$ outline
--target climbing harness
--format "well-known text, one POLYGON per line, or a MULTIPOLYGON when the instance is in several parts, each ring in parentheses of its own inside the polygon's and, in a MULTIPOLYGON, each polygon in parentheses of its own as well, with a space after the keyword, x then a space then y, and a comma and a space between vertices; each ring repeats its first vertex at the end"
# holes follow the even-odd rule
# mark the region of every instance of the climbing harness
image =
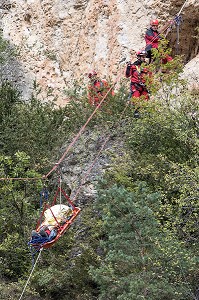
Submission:
POLYGON ((96 107, 100 101, 101 97, 103 97, 103 93, 105 93, 105 91, 108 87, 107 84, 105 88, 105 82, 101 81, 103 80, 98 80, 93 81, 88 87, 89 92, 88 93, 89 101, 91 105, 95 105, 96 107))

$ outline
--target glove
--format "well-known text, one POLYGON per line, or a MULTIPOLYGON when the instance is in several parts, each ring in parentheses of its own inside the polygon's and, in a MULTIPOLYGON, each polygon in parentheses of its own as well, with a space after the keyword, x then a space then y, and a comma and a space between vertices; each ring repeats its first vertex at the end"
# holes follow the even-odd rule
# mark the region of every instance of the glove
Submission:
POLYGON ((126 66, 131 66, 132 64, 130 61, 126 63, 128 65, 126 66))

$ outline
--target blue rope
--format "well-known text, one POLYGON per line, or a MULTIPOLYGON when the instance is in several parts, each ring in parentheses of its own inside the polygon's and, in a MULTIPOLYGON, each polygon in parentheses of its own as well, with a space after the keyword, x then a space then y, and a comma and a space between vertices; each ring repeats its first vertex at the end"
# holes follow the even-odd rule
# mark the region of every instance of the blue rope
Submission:
POLYGON ((30 252, 32 257, 32 269, 34 267, 35 261, 35 255, 38 254, 36 253, 40 251, 42 247, 38 247, 38 249, 36 249, 31 245, 29 245, 30 252))
POLYGON ((182 18, 181 15, 176 15, 174 19, 176 26, 177 31, 176 46, 176 54, 178 54, 179 50, 179 28, 182 22, 182 18))
POLYGON ((49 196, 49 193, 46 187, 45 186, 42 192, 43 192, 44 199, 47 201, 49 196))
POLYGON ((42 205, 43 207, 42 197, 43 195, 41 191, 40 193, 40 227, 41 225, 41 220, 42 216, 41 218, 42 212, 42 205))
POLYGON ((182 16, 178 15, 176 15, 174 19, 176 26, 180 26, 182 22, 182 16))

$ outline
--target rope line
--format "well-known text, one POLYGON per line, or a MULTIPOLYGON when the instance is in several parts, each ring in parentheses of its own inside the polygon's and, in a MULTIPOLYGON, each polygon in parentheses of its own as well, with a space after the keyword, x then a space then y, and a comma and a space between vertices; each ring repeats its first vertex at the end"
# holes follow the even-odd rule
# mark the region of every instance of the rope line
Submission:
POLYGON ((180 15, 186 4, 186 2, 189 0, 185 0, 185 1, 180 10, 178 14, 176 15, 179 16, 180 15))
POLYGON ((176 17, 174 17, 170 22, 169 20, 168 25, 163 29, 165 30, 160 31, 159 34, 152 39, 149 44, 152 44, 155 39, 160 36, 160 34, 164 33, 165 31, 169 29, 169 27, 171 27, 176 21, 180 15, 186 4, 186 2, 189 0, 185 0, 185 1, 180 10, 177 14, 176 17))
POLYGON ((102 99, 97 106, 85 123, 81 128, 77 134, 67 148, 59 160, 49 172, 43 177, 48 178, 51 173, 57 169, 57 168, 63 160, 68 153, 69 151, 76 142, 85 129, 88 124, 99 109, 107 96, 113 88, 120 78, 121 74, 119 74, 116 79, 115 81, 105 94, 102 99))
MULTIPOLYGON (((55 171, 60 164, 68 153, 69 151, 76 142, 85 129, 88 124, 99 109, 102 103, 103 103, 107 96, 113 88, 118 81, 121 75, 122 74, 119 74, 115 81, 103 97, 99 104, 98 105, 90 116, 85 123, 81 128, 77 134, 69 145, 59 160, 47 174, 42 176, 43 177, 29 178, 10 178, 6 177, 4 178, 0 178, 0 181, 7 180, 39 180, 48 178, 49 175, 54 171, 55 171)), ((151 44, 155 38, 166 31, 172 25, 176 19, 176 17, 171 21, 173 22, 170 21, 168 25, 155 37, 154 38, 150 43, 151 44)), ((185 0, 185 1, 177 15, 177 17, 179 17, 186 4, 188 1, 189 0, 185 0)))
POLYGON ((42 248, 41 248, 38 255, 34 265, 28 278, 23 290, 21 295, 19 299, 20 300, 21 300, 26 289, 31 277, 33 273, 37 263, 41 254, 41 251, 44 249, 42 248))
POLYGON ((4 178, 0 178, 0 181, 7 180, 24 180, 22 181, 31 180, 41 180, 45 178, 43 177, 35 177, 29 178, 31 177, 21 178, 16 178, 6 177, 4 178))
MULTIPOLYGON (((76 201, 77 197, 79 194, 84 184, 86 179, 92 170, 97 160, 104 149, 105 146, 109 140, 111 136, 111 134, 107 136, 105 140, 97 154, 93 162, 88 169, 85 175, 81 181, 80 185, 72 200, 73 202, 76 201)), ((120 116, 119 120, 113 124, 113 126, 111 127, 117 128, 130 102, 127 102, 126 106, 125 107, 120 116)))

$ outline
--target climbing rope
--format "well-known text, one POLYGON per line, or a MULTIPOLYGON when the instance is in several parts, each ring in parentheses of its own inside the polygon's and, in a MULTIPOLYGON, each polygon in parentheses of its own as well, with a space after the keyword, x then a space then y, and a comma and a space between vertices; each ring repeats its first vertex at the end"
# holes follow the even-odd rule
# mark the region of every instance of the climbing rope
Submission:
POLYGON ((176 15, 179 16, 180 15, 186 4, 186 2, 190 1, 189 0, 185 0, 185 1, 180 10, 178 14, 176 15))
POLYGON ((21 295, 19 299, 20 300, 21 300, 26 289, 31 277, 33 273, 37 263, 40 257, 41 253, 41 250, 42 252, 43 248, 41 248, 38 255, 33 267, 29 276, 23 290, 21 295))
POLYGON ((85 129, 88 124, 99 109, 106 98, 115 85, 119 80, 122 74, 122 72, 120 72, 113 84, 110 87, 99 103, 94 110, 85 123, 81 128, 77 134, 67 148, 59 160, 53 167, 43 178, 48 178, 51 173, 57 169, 57 168, 63 160, 68 153, 70 149, 71 149, 78 139, 85 129))
MULTIPOLYGON (((94 160, 88 169, 85 175, 81 181, 80 185, 74 196, 72 201, 74 202, 79 194, 84 184, 86 179, 91 172, 94 166, 100 155, 104 149, 104 148, 109 140, 111 136, 111 134, 107 136, 105 140, 97 154, 94 160)), ((126 110, 129 105, 130 102, 128 101, 124 108, 124 109, 121 114, 119 119, 112 125, 112 128, 117 128, 119 124, 123 117, 126 110)))
POLYGON ((11 180, 9 181, 16 180, 20 180, 24 181, 29 180, 41 180, 45 178, 41 177, 31 177, 33 178, 27 177, 23 178, 17 177, 19 178, 4 177, 5 178, 0 178, 0 181, 7 181, 11 180))
POLYGON ((41 220, 42 218, 41 217, 42 213, 43 201, 42 200, 43 194, 44 193, 40 192, 40 227, 42 222, 41 220))
POLYGON ((176 15, 175 20, 177 34, 176 43, 176 54, 180 53, 179 52, 179 31, 180 25, 182 21, 182 17, 180 15, 176 15))
POLYGON ((151 40, 150 44, 154 42, 154 40, 166 31, 166 36, 170 27, 171 28, 174 24, 176 24, 177 30, 177 46, 179 43, 179 26, 182 20, 182 17, 180 15, 186 4, 189 0, 185 0, 185 1, 180 10, 172 20, 168 22, 168 25, 156 36, 151 40))

